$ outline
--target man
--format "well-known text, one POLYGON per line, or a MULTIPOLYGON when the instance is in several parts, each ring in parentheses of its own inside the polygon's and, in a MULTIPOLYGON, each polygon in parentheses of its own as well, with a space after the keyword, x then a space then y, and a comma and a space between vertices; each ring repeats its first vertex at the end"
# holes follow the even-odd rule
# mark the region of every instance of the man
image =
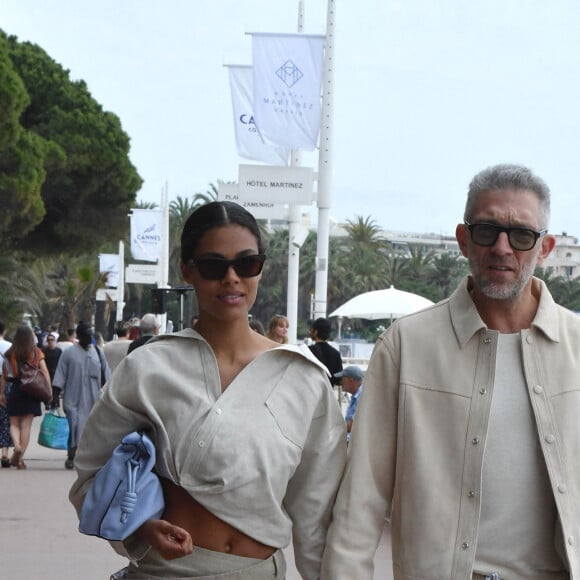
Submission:
POLYGON ((10 347, 12 343, 5 339, 6 328, 4 323, 0 320, 0 366, 3 360, 3 355, 10 347))
POLYGON ((349 405, 345 415, 345 419, 347 430, 347 442, 350 442, 350 434, 359 399, 362 392, 363 386, 362 384, 363 374, 362 370, 356 366, 347 366, 344 370, 334 374, 334 377, 340 380, 340 384, 343 390, 351 395, 349 405))
POLYGON ((122 323, 117 326, 115 333, 118 339, 107 342, 102 349, 104 353, 111 372, 111 374, 127 354, 131 341, 129 338, 129 329, 130 327, 128 323, 122 323))
POLYGON ((59 360, 52 385, 63 389, 63 407, 68 420, 70 429, 69 445, 65 469, 73 469, 77 446, 88 416, 94 404, 105 381, 110 378, 110 371, 104 356, 93 344, 94 336, 94 330, 89 323, 79 322, 76 331, 78 342, 68 349, 64 351, 59 360))
POLYGON ((76 328, 69 328, 64 336, 63 335, 59 336, 58 341, 58 347, 63 351, 71 347, 78 342, 76 335, 76 328))
MULTIPOLYGON (((62 351, 57 345, 57 336, 51 332, 46 338, 46 346, 42 349, 45 356, 45 362, 47 366, 52 384, 55 373, 62 351)), ((54 409, 60 407, 60 399, 61 389, 52 385, 52 400, 49 405, 45 405, 45 407, 54 409)))
POLYGON ((343 370, 342 361, 339 351, 330 345, 327 341, 330 335, 331 329, 331 323, 325 318, 319 318, 311 322, 310 332, 310 336, 315 343, 309 347, 313 354, 327 367, 331 374, 330 382, 334 385, 338 385, 341 381, 333 375, 343 370))
POLYGON ((387 516, 391 518, 394 578, 398 580, 485 579, 535 580, 580 578, 580 386, 580 318, 555 303, 543 282, 532 275, 536 266, 541 265, 556 243, 547 232, 550 211, 548 186, 525 167, 501 164, 482 171, 471 181, 463 222, 455 228, 460 249, 469 262, 471 274, 463 280, 451 297, 425 310, 397 320, 378 340, 370 361, 350 445, 349 460, 339 492, 328 537, 322 576, 325 580, 364 580, 373 578, 373 557, 387 516))
POLYGON ((145 314, 142 318, 139 325, 140 337, 132 341, 128 348, 128 354, 146 343, 154 336, 159 334, 159 324, 155 315, 156 314, 145 314))

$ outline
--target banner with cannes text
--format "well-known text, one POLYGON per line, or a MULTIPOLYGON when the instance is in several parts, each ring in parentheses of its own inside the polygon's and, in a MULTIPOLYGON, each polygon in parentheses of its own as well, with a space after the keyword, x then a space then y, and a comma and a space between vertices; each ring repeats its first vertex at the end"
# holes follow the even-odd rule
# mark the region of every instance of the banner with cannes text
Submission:
POLYGON ((161 257, 163 247, 162 243, 163 227, 163 214, 162 210, 148 209, 131 209, 131 254, 134 259, 152 262, 157 262, 161 257))
POLYGON ((291 150, 266 144, 262 139, 255 125, 253 110, 253 72, 251 66, 229 65, 228 68, 233 110, 235 135, 237 152, 240 157, 273 165, 287 165, 291 150))
POLYGON ((320 127, 321 101, 324 54, 324 35, 252 33, 254 92, 254 122, 264 142, 271 145, 293 149, 314 150, 317 145, 320 127))

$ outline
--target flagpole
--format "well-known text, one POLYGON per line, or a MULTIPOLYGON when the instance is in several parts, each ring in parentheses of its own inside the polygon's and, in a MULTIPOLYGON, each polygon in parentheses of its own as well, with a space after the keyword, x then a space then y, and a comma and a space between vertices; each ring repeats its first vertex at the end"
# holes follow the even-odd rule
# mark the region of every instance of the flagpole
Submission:
MULTIPOLYGON (((165 187, 162 190, 161 198, 162 220, 162 242, 161 257, 158 263, 158 288, 168 288, 169 252, 169 220, 168 197, 168 185, 166 181, 165 187)), ((160 328, 162 332, 166 332, 167 328, 167 312, 159 315, 160 328)))
MULTIPOLYGON (((289 208, 288 272, 287 283, 287 300, 286 315, 289 321, 288 340, 290 344, 295 344, 297 340, 298 312, 299 278, 300 248, 301 244, 297 244, 296 240, 298 236, 300 213, 300 206, 290 203, 289 208)), ((299 0, 298 5, 298 17, 297 32, 303 32, 304 28, 304 0, 299 0)), ((292 150, 291 155, 291 167, 302 166, 302 154, 300 150, 292 150)))
POLYGON ((335 0, 328 0, 327 11, 324 82, 321 115, 318 187, 317 201, 318 211, 318 227, 315 286, 314 311, 314 318, 326 317, 327 303, 328 267, 330 214, 332 181, 331 160, 331 151, 333 131, 333 105, 334 97, 333 92, 334 78, 335 0))
POLYGON ((119 243, 118 259, 119 263, 119 274, 117 290, 116 320, 118 322, 123 322, 124 296, 125 273, 124 268, 124 244, 122 240, 119 243))

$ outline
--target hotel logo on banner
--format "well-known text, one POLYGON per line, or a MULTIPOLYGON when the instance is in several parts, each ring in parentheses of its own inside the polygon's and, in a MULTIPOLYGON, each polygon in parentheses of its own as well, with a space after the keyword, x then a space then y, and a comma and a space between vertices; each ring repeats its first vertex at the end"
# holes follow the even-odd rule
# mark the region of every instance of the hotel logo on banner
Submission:
POLYGON ((238 195, 240 200, 267 201, 276 204, 312 205, 313 200, 313 173, 312 168, 304 167, 282 167, 239 164, 238 195))

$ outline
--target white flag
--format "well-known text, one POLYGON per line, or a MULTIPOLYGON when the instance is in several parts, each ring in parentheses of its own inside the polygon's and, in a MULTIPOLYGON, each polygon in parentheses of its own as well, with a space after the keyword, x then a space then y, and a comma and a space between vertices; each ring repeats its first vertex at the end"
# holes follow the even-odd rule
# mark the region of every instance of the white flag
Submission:
POLYGON ((315 150, 317 144, 320 126, 320 115, 324 53, 324 36, 319 35, 254 33, 252 36, 253 46, 254 96, 254 119, 259 132, 265 143, 293 149, 315 150))
POLYGON ((157 262, 161 257, 162 250, 163 214, 162 210, 140 209, 132 209, 131 220, 131 254, 134 259, 152 262, 157 262))
POLYGON ((257 130, 255 125, 253 111, 253 77, 252 66, 228 66, 234 118, 237 151, 240 156, 246 159, 254 160, 273 165, 287 165, 291 150, 265 144, 257 130))
POLYGON ((119 284, 120 269, 119 268, 119 254, 99 254, 100 273, 108 273, 106 286, 110 288, 117 288, 119 284))

